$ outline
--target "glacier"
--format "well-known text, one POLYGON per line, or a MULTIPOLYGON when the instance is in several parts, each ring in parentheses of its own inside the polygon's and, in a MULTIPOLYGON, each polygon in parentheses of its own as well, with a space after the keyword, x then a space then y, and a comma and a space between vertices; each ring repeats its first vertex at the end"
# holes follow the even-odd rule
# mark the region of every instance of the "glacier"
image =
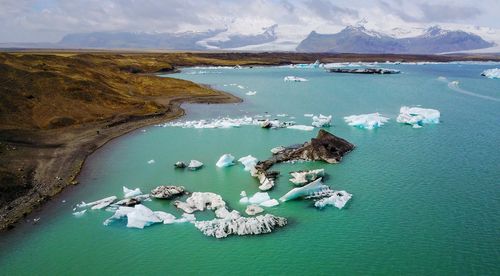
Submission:
POLYGON ((415 128, 419 128, 426 124, 439 124, 440 114, 439 110, 416 107, 401 106, 400 113, 396 120, 399 123, 403 123, 411 125, 415 128))
POLYGON ((377 112, 377 113, 354 115, 344 117, 345 122, 349 125, 364 129, 372 129, 377 128, 385 124, 389 119, 389 118, 382 116, 377 112))
POLYGON ((500 79, 500 68, 491 68, 493 69, 488 69, 482 72, 481 75, 491 79, 500 79))
POLYGON ((216 163, 216 166, 220 168, 227 167, 234 165, 234 161, 235 157, 230 154, 223 154, 216 163))

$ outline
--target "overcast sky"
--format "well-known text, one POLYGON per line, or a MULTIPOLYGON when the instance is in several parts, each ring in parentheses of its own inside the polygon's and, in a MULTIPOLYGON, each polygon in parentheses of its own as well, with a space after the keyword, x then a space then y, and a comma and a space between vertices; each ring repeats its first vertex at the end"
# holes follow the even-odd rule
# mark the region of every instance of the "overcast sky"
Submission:
POLYGON ((233 32, 248 33, 256 33, 264 27, 274 25, 287 26, 286 30, 295 30, 299 33, 307 33, 313 30, 325 30, 339 28, 356 22, 363 19, 382 28, 388 26, 394 27, 410 25, 422 25, 451 23, 473 25, 500 29, 500 0, 478 0, 474 1, 458 0, 449 1, 445 0, 381 0, 359 1, 311 0, 214 0, 210 1, 194 0, 170 0, 164 1, 142 0, 40 0, 0 0, 0 42, 58 42, 65 34, 72 33, 104 31, 160 32, 199 31, 229 27, 233 32))

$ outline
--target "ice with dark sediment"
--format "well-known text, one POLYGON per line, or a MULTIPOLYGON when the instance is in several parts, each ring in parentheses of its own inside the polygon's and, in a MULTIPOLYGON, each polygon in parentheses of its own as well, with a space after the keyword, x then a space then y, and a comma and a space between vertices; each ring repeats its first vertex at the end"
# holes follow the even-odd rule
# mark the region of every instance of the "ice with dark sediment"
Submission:
POLYGON ((192 213, 196 211, 202 211, 206 209, 210 210, 214 210, 216 209, 225 207, 226 205, 221 196, 214 193, 208 192, 193 192, 190 197, 185 200, 187 202, 177 201, 173 204, 178 208, 182 210, 186 213, 192 213))
POLYGON ((493 69, 488 69, 483 71, 481 74, 481 75, 491 79, 500 79, 500 68, 491 68, 493 69))
POLYGON ((304 171, 300 171, 292 172, 290 173, 293 178, 289 179, 289 181, 290 181, 296 185, 300 185, 301 186, 317 179, 320 177, 324 177, 325 173, 324 174, 324 169, 318 169, 314 170, 304 171))
POLYGON ((178 196, 184 194, 185 190, 186 189, 182 186, 167 186, 164 185, 156 187, 151 191, 151 196, 155 198, 162 199, 170 199, 176 196, 178 196))
POLYGON ((322 198, 315 202, 315 207, 319 208, 323 208, 328 205, 331 205, 337 207, 338 209, 342 209, 345 205, 351 198, 352 194, 348 193, 345 191, 334 191, 331 196, 322 198))
POLYGON ((315 193, 321 192, 327 190, 331 190, 330 188, 322 183, 322 178, 318 178, 318 179, 304 186, 299 188, 295 188, 291 190, 280 198, 279 200, 283 202, 295 199, 297 198, 309 196, 314 194, 315 193))
POLYGON ((388 123, 389 118, 382 116, 377 112, 377 113, 354 115, 344 117, 345 122, 349 125, 352 126, 365 129, 372 129, 380 127, 386 123, 387 121, 388 123))

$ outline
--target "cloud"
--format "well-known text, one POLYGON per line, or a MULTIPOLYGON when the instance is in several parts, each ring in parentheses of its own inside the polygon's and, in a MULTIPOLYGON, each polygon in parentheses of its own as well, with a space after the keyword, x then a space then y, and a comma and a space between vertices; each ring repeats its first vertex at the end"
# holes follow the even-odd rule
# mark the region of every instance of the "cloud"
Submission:
POLYGON ((331 1, 323 0, 309 0, 306 4, 309 9, 322 18, 328 21, 337 22, 341 23, 343 18, 345 17, 358 18, 359 16, 357 11, 353 9, 341 7, 332 3, 331 1))
POLYGON ((440 4, 432 4, 424 3, 419 5, 420 8, 423 13, 423 17, 424 21, 433 22, 461 21, 476 18, 482 14, 482 11, 475 7, 471 6, 446 5, 440 4))

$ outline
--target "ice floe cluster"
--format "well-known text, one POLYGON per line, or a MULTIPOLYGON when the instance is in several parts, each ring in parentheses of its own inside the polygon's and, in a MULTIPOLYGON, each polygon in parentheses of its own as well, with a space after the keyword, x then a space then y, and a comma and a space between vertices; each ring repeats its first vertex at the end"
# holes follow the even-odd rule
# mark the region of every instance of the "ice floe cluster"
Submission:
POLYGON ((500 68, 491 68, 493 69, 488 69, 482 72, 481 75, 491 79, 500 79, 500 68))
POLYGON ((382 116, 378 113, 370 113, 372 114, 367 114, 353 115, 344 117, 345 122, 350 126, 354 126, 360 128, 371 129, 380 127, 386 123, 389 119, 389 118, 382 116))
POLYGON ((396 120, 397 122, 412 125, 413 128, 421 128, 425 124, 438 124, 440 117, 440 111, 433 109, 429 109, 417 107, 412 107, 404 106, 400 108, 400 113, 396 120))

